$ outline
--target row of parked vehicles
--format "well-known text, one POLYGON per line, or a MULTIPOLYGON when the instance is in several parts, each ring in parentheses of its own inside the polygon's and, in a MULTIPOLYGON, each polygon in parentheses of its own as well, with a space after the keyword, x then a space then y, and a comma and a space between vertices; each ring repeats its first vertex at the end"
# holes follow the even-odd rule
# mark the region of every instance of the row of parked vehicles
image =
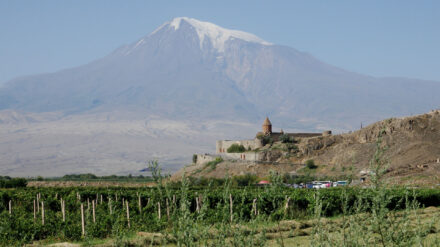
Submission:
POLYGON ((311 188, 318 189, 334 187, 342 186, 346 186, 348 185, 348 181, 338 181, 334 182, 330 181, 314 181, 310 183, 305 183, 298 184, 288 185, 289 187, 298 188, 306 188, 313 189, 311 188))
POLYGON ((306 184, 306 188, 313 188, 317 189, 334 187, 343 186, 349 185, 347 181, 338 181, 334 182, 330 181, 313 181, 312 183, 308 183, 306 184))

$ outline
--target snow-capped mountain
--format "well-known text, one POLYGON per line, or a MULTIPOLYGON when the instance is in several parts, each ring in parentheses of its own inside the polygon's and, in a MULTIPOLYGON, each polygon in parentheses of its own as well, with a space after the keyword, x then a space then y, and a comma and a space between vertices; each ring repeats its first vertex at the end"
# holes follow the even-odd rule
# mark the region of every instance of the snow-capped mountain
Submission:
POLYGON ((80 114, 86 112, 107 112, 115 110, 162 116, 173 119, 189 119, 195 121, 202 119, 220 119, 256 121, 267 115, 285 128, 308 129, 349 129, 357 127, 362 122, 371 122, 387 117, 428 111, 439 106, 440 99, 436 94, 440 89, 440 83, 427 81, 396 78, 376 78, 349 72, 322 62, 310 55, 288 47, 272 44, 250 33, 223 28, 211 23, 185 17, 179 17, 163 24, 151 33, 131 44, 119 48, 107 56, 86 65, 50 74, 31 76, 10 81, 5 87, 0 89, 0 109, 16 109, 35 112, 59 112, 80 114))
POLYGON ((6 83, 0 90, 0 174, 19 176, 51 176, 89 172, 98 174, 135 173, 145 167, 145 162, 156 158, 170 170, 174 171, 189 162, 193 153, 214 151, 216 139, 252 138, 265 116, 269 115, 276 129, 295 130, 299 131, 346 130, 357 129, 359 125, 394 116, 426 112, 440 105, 440 83, 436 82, 397 78, 376 78, 349 72, 322 62, 310 55, 291 48, 270 43, 252 34, 223 28, 213 24, 181 16, 165 23, 151 33, 129 45, 120 47, 106 57, 82 66, 53 73, 19 78, 6 83))

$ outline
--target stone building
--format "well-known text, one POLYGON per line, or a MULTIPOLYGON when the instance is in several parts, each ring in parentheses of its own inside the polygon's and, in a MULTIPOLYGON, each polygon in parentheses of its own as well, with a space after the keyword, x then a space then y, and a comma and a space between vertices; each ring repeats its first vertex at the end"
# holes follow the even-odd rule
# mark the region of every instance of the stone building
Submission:
POLYGON ((216 142, 216 154, 223 154, 227 153, 227 149, 234 144, 243 145, 247 151, 249 149, 253 150, 262 147, 262 137, 270 137, 274 141, 279 141, 280 135, 286 135, 293 138, 306 138, 322 136, 331 134, 331 131, 326 131, 323 133, 286 133, 282 130, 279 132, 272 132, 272 123, 267 116, 262 125, 262 131, 257 133, 254 139, 242 140, 220 140, 216 142))

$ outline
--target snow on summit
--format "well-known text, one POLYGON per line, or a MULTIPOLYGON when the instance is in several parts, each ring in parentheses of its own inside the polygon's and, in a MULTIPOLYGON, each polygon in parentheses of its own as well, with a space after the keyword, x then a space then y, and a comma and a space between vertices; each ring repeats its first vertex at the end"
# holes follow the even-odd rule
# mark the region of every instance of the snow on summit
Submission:
POLYGON ((209 22, 200 21, 196 19, 185 17, 178 17, 170 21, 165 23, 153 32, 152 34, 156 33, 160 29, 165 27, 172 28, 175 30, 179 29, 182 21, 189 23, 196 31, 198 35, 200 43, 200 46, 202 49, 205 38, 207 38, 210 40, 213 47, 220 52, 224 52, 224 45, 227 40, 234 39, 240 39, 248 42, 257 43, 264 45, 272 45, 271 43, 267 42, 256 36, 252 34, 243 31, 226 29, 209 22))

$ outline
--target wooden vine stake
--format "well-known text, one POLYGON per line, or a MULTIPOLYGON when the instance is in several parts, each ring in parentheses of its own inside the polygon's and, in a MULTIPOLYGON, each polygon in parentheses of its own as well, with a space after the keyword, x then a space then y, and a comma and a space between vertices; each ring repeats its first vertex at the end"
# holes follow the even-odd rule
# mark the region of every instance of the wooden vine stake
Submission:
POLYGON ((160 221, 161 217, 161 213, 160 202, 158 202, 158 218, 160 221))
POLYGON ((252 205, 252 210, 255 216, 257 215, 257 204, 256 203, 257 199, 255 197, 253 200, 253 205, 252 203, 253 207, 252 205))
POLYGON ((128 228, 130 228, 130 221, 129 208, 129 204, 127 199, 126 203, 126 207, 127 215, 128 228))
POLYGON ((84 207, 82 202, 81 205, 81 222, 82 232, 82 236, 85 236, 85 230, 84 215, 84 207))
POLYGON ((40 205, 39 201, 39 197, 37 193, 37 212, 40 212, 40 206, 38 205, 40 205))
POLYGON ((65 202, 61 197, 61 208, 62 214, 63 222, 65 222, 65 202))
POLYGON ((103 202, 103 195, 101 193, 100 198, 100 204, 104 203, 103 202))
POLYGON ((12 212, 12 203, 10 199, 9 201, 9 213, 11 216, 12 212))
POLYGON ((89 213, 90 207, 90 201, 88 197, 87 199, 87 205, 88 205, 87 210, 89 213))
POLYGON ((289 208, 290 197, 288 197, 286 202, 284 211, 286 211, 283 213, 287 214, 288 206, 289 208))
POLYGON ((170 217, 170 215, 169 204, 168 199, 167 197, 166 199, 166 203, 167 217, 168 221, 170 217))
POLYGON ((233 219, 233 203, 232 196, 230 193, 230 220, 232 223, 233 219))
POLYGON ((92 208, 93 222, 94 224, 96 222, 95 213, 95 200, 93 200, 92 203, 92 208))
POLYGON ((112 198, 108 197, 108 203, 109 209, 109 213, 112 214, 112 204, 111 199, 112 198))
POLYGON ((41 203, 41 207, 42 215, 41 213, 42 217, 42 225, 46 224, 45 223, 45 214, 44 205, 44 201, 42 201, 41 203))
POLYGON ((198 197, 196 193, 196 199, 195 197, 196 201, 196 212, 199 213, 200 211, 200 209, 198 197))
POLYGON ((33 202, 33 206, 34 218, 34 223, 36 219, 36 201, 34 198, 33 202))
POLYGON ((65 222, 65 215, 66 211, 65 206, 65 200, 63 200, 63 222, 65 222))
POLYGON ((138 195, 138 202, 139 214, 141 214, 142 206, 141 202, 141 198, 139 194, 138 195))

